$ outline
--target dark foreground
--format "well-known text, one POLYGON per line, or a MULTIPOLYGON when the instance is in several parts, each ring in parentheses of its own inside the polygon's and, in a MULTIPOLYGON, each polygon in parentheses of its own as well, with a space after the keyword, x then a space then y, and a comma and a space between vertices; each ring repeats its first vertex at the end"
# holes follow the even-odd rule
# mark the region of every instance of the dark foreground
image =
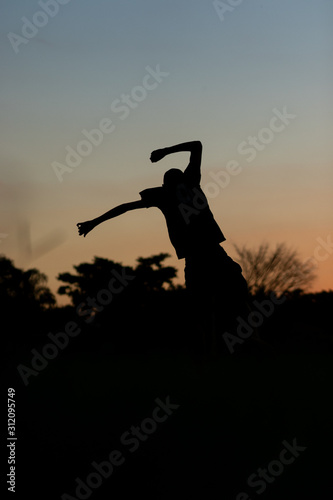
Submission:
POLYGON ((98 347, 63 352, 25 386, 13 370, 11 374, 12 385, 16 387, 17 434, 16 449, 16 494, 12 498, 56 499, 85 498, 102 499, 139 497, 157 499, 191 498, 195 495, 208 499, 246 500, 263 498, 280 500, 300 498, 325 499, 333 498, 332 471, 333 421, 331 353, 325 349, 296 349, 288 344, 282 349, 266 353, 255 349, 240 355, 225 354, 216 359, 203 361, 185 353, 165 352, 115 354, 110 346, 106 343, 98 347))

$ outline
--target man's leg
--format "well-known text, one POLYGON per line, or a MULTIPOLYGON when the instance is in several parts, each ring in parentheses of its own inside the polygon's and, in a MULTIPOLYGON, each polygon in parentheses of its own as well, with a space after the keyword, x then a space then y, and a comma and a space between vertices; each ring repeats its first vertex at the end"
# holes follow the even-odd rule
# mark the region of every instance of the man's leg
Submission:
POLYGON ((248 305, 249 301, 249 295, 247 283, 242 274, 241 266, 231 259, 221 246, 218 250, 215 254, 215 270, 214 275, 215 277, 214 286, 216 297, 216 306, 215 311, 217 326, 217 342, 219 351, 226 352, 225 343, 223 340, 223 333, 228 332, 237 336, 237 317, 247 317, 249 313, 248 305))
POLYGON ((211 334, 213 326, 213 301, 209 283, 207 283, 207 273, 203 271, 198 259, 191 258, 186 260, 185 275, 186 286, 188 294, 188 314, 192 332, 190 350, 195 352, 201 358, 206 357, 208 352, 211 341, 211 334))

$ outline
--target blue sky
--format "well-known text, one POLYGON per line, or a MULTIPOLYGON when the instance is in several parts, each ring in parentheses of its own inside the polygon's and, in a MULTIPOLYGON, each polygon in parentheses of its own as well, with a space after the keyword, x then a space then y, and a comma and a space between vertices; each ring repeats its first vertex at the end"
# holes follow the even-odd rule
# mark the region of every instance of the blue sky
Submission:
MULTIPOLYGON (((143 1, 71 0, 65 5, 58 5, 58 12, 25 43, 18 45, 16 53, 8 37, 8 32, 22 36, 23 18, 44 20, 35 13, 43 10, 37 1, 1 1, 2 13, 0 22, 2 67, 1 82, 1 202, 2 214, 0 233, 8 235, 2 241, 0 250, 13 259, 18 266, 36 267, 47 273, 54 287, 55 275, 84 260, 90 261, 95 254, 131 264, 137 256, 173 250, 168 241, 163 220, 154 210, 128 214, 99 228, 83 241, 76 235, 76 222, 97 216, 119 203, 138 199, 139 190, 160 184, 165 168, 186 166, 187 154, 181 154, 153 166, 148 160, 152 149, 199 138, 204 144, 203 186, 232 159, 238 161, 243 170, 209 202, 227 238, 226 249, 232 253, 232 242, 256 245, 265 239, 274 242, 283 240, 298 248, 304 259, 311 256, 318 236, 325 238, 330 234, 332 205, 332 57, 332 35, 333 3, 326 0, 244 0, 221 20, 212 2, 192 1, 143 1), (53 162, 65 163, 66 147, 75 148, 84 138, 82 131, 95 129, 105 117, 112 120, 115 128, 70 172, 64 174, 60 183, 52 167, 53 162), (296 117, 262 149, 251 164, 238 151, 239 144, 268 126, 276 108, 281 111, 284 107, 296 117), (123 121, 110 107, 113 102, 142 84, 148 66, 169 74, 134 107, 123 121), (59 241, 52 250, 33 259, 22 251, 22 227, 26 227, 33 246, 44 240, 59 241)), ((332 269, 332 258, 320 264, 318 286, 328 286, 326 276, 332 269)), ((172 263, 182 268, 173 255, 172 263)))

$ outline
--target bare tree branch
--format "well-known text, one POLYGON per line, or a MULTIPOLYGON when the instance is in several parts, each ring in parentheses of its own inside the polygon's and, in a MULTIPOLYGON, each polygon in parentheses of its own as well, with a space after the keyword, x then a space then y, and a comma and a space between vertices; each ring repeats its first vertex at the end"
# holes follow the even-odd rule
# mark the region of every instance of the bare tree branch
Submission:
POLYGON ((234 245, 244 275, 248 283, 249 289, 252 294, 256 294, 260 293, 267 294, 273 291, 278 295, 298 289, 307 289, 315 278, 314 265, 309 261, 302 262, 296 250, 287 247, 285 243, 280 243, 276 245, 275 249, 270 249, 269 244, 264 242, 256 249, 249 249, 245 245, 241 246, 234 245))

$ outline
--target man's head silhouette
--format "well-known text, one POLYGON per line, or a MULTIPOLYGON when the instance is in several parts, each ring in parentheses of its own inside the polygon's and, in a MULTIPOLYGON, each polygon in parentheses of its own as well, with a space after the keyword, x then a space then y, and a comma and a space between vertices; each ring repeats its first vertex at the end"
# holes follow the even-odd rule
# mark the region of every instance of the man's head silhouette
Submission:
POLYGON ((163 180, 163 186, 167 188, 168 189, 175 189, 177 185, 178 185, 184 182, 184 174, 181 170, 176 168, 173 168, 165 172, 163 180))

